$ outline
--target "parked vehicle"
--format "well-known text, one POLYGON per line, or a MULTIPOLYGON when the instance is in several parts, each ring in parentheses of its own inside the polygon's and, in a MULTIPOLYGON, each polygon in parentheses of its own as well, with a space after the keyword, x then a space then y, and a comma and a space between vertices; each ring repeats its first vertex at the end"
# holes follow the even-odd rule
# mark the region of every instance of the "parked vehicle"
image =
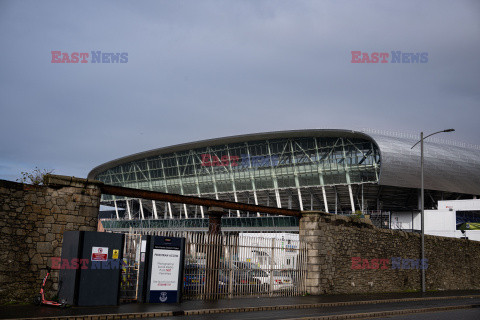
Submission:
MULTIPOLYGON (((245 270, 235 269, 230 272, 221 268, 218 271, 218 293, 229 293, 230 288, 232 288, 233 292, 255 292, 260 286, 261 282, 253 276, 249 270, 245 270)), ((190 264, 185 267, 184 274, 184 294, 199 294, 204 292, 206 273, 206 269, 204 265, 194 264, 190 264)))
POLYGON ((250 270, 259 269, 261 270, 261 268, 257 265, 251 262, 245 261, 233 261, 233 264, 235 268, 240 269, 250 270))
POLYGON ((265 271, 260 269, 253 269, 252 272, 255 278, 261 281, 264 291, 278 291, 293 288, 294 286, 292 278, 287 273, 280 270, 274 270, 270 272, 265 271))
POLYGON ((252 293, 260 291, 261 285, 261 281, 255 277, 253 271, 247 270, 237 269, 232 271, 233 273, 233 281, 235 288, 235 292, 248 293, 252 293))
POLYGON ((287 289, 294 287, 294 283, 290 273, 292 271, 287 269, 279 270, 274 270, 270 272, 262 269, 253 263, 244 261, 234 261, 233 263, 235 267, 241 270, 250 270, 251 274, 254 278, 259 280, 263 290, 268 291, 277 291, 287 289), (270 274, 272 274, 272 278, 271 280, 270 274))
POLYGON ((201 292, 201 288, 205 282, 205 266, 196 264, 190 264, 185 267, 184 272, 184 292, 188 294, 195 294, 201 292))
POLYGON ((48 266, 47 267, 46 266, 47 272, 42 282, 42 284, 40 288, 39 294, 35 296, 34 300, 34 304, 37 305, 44 305, 63 308, 67 306, 65 301, 58 301, 48 300, 46 299, 44 290, 45 286, 47 280, 50 275, 51 269, 52 268, 48 266))

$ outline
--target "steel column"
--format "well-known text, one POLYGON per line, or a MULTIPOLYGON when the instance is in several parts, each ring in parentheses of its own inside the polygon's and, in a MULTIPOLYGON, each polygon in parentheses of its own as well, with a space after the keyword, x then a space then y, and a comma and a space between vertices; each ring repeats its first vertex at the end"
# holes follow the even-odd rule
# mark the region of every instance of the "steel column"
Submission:
POLYGON ((127 211, 129 220, 132 220, 130 208, 129 201, 127 198, 126 203, 127 211))
POLYGON ((141 219, 143 220, 145 219, 144 214, 143 208, 142 201, 141 199, 137 199, 139 200, 140 211, 141 215, 141 219))
POLYGON ((299 181, 298 172, 296 167, 296 163, 295 154, 293 146, 293 142, 290 140, 291 159, 294 171, 294 175, 295 183, 298 195, 299 203, 299 207, 302 212, 303 210, 303 201, 300 189, 300 185, 299 181))
MULTIPOLYGON (((200 189, 200 185, 197 172, 195 160, 192 153, 193 165, 195 181, 197 192, 198 197, 202 196, 201 195, 200 189)), ((201 217, 203 220, 204 216, 204 210, 202 206, 200 206, 201 217)))
MULTIPOLYGON (((181 193, 182 195, 186 194, 184 192, 182 176, 180 169, 180 165, 179 163, 178 156, 175 152, 175 157, 177 168, 178 175, 179 179, 181 193)), ((183 204, 185 213, 185 218, 188 219, 188 215, 187 208, 186 204, 183 204)), ((181 219, 181 216, 180 217, 181 219)))
POLYGON ((278 181, 276 175, 275 169, 273 165, 272 156, 270 145, 270 144, 268 140, 266 141, 268 150, 271 168, 271 174, 273 181, 275 194, 276 196, 277 207, 280 208, 282 207, 279 191, 278 181))
MULTIPOLYGON (((248 144, 248 142, 245 142, 246 147, 247 151, 247 155, 249 160, 249 174, 252 185, 252 189, 253 191, 255 204, 258 205, 258 200, 256 191, 256 187, 255 178, 252 172, 252 168, 250 158, 250 152, 248 144)), ((257 216, 260 216, 260 214, 261 213, 257 212, 257 216)), ((273 168, 272 169, 273 171, 273 168)))
POLYGON ((152 200, 152 204, 154 216, 155 219, 158 219, 158 215, 156 205, 155 200, 152 200))
POLYGON ((355 211, 355 207, 353 194, 351 185, 351 181, 349 171, 350 170, 348 166, 347 165, 347 159, 345 147, 345 142, 343 138, 341 138, 342 143, 343 155, 343 160, 346 177, 346 181, 348 186, 350 201, 352 213, 356 212, 355 211))
POLYGON ((316 156, 317 169, 319 177, 320 184, 321 186, 324 204, 325 212, 329 213, 328 209, 328 205, 326 193, 324 180, 323 175, 323 170, 321 169, 321 165, 323 168, 323 164, 320 160, 320 157, 318 145, 317 138, 315 138, 314 141, 315 142, 316 156))
MULTIPOLYGON (((160 157, 159 156, 159 160, 161 164, 162 171, 164 184, 166 194, 167 192, 168 194, 168 186, 166 181, 167 181, 166 177, 165 172, 163 161, 164 160, 160 157)), ((172 204, 168 203, 168 210, 170 219, 173 219, 172 208, 171 210, 171 205, 172 204)), ((153 198, 152 200, 154 200, 153 198)))
POLYGON ((114 200, 115 211, 116 213, 117 220, 121 220, 119 218, 119 214, 116 200, 114 200))

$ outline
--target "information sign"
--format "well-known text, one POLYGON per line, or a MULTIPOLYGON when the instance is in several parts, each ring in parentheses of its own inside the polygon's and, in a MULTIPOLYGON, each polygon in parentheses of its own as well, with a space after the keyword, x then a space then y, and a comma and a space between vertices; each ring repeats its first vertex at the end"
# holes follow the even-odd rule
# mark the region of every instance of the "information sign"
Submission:
POLYGON ((154 249, 152 259, 152 274, 150 286, 150 290, 178 290, 178 284, 180 261, 180 251, 176 250, 154 249))
POLYGON ((92 247, 92 250, 91 261, 107 261, 108 259, 108 247, 92 247))
POLYGON ((147 301, 151 303, 175 303, 180 301, 183 284, 182 280, 184 255, 184 238, 165 237, 157 236, 152 236, 149 248, 149 266, 150 264, 149 273, 147 301))

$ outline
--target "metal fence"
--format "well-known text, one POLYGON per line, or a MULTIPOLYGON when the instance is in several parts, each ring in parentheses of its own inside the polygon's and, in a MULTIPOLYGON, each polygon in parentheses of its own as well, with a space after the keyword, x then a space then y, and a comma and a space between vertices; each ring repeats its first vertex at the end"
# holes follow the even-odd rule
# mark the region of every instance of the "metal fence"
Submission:
MULTIPOLYGON (((306 246, 298 240, 298 234, 261 234, 213 235, 205 233, 152 231, 142 230, 142 234, 182 237, 186 238, 186 253, 185 257, 183 299, 216 299, 255 296, 292 296, 305 294, 306 264, 306 246)), ((135 262, 127 264, 134 267, 124 269, 126 279, 133 279, 133 276, 128 277, 127 272, 138 272, 138 250, 133 248, 138 248, 140 235, 127 234, 125 249, 129 247, 131 252, 135 250, 135 262), (127 242, 133 242, 137 244, 128 246, 127 242)), ((128 296, 127 291, 123 291, 120 296, 128 296)))
POLYGON ((369 214, 369 217, 373 224, 374 225, 379 228, 387 229, 391 229, 392 228, 391 221, 391 214, 390 212, 378 211, 377 212, 373 211, 369 214))
POLYGON ((125 234, 125 239, 123 251, 123 259, 121 276, 120 287, 120 300, 123 302, 132 302, 137 300, 138 296, 138 288, 139 270, 141 239, 141 235, 137 234, 125 234))

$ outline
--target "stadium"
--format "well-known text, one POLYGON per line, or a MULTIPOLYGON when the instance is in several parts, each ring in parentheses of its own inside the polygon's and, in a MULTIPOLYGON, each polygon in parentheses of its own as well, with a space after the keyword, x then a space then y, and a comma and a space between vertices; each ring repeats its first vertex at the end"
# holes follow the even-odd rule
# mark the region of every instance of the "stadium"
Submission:
MULTIPOLYGON (((313 129, 250 134, 206 140, 166 147, 134 154, 105 163, 93 169, 87 177, 111 185, 170 193, 307 211, 314 210, 345 214, 357 212, 383 217, 395 212, 418 212, 420 205, 420 147, 411 148, 419 140, 419 136, 371 130, 356 131, 348 130, 313 129)), ((424 165, 425 208, 435 209, 440 200, 474 199, 480 194, 480 147, 438 139, 430 138, 425 141, 424 165)), ((205 226, 206 208, 184 204, 162 203, 151 201, 103 195, 102 205, 113 207, 111 220, 128 222, 122 227, 131 226, 133 220, 138 227, 141 220, 158 222, 149 226, 168 227, 173 225, 159 222, 169 220, 183 221, 182 226, 194 226, 192 221, 197 221, 197 226, 205 226)), ((249 212, 231 211, 228 215, 230 228, 242 227, 234 221, 248 221, 242 218, 256 218, 254 224, 249 220, 250 229, 265 229, 268 219, 262 214, 249 212)), ((296 224, 293 217, 278 217, 275 223, 286 226, 283 231, 296 224)))

